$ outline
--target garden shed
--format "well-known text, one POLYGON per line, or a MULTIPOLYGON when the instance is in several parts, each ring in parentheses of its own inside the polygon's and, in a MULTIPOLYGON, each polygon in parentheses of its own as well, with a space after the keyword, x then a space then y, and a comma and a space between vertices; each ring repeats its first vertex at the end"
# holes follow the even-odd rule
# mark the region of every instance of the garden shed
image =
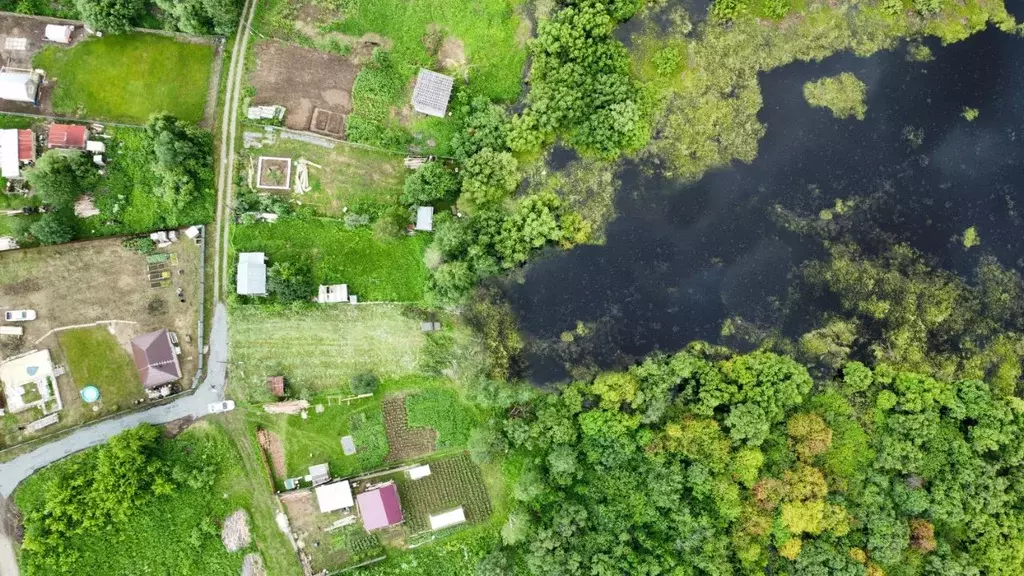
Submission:
POLYGON ((417 76, 412 98, 413 107, 418 112, 437 117, 445 117, 455 78, 429 70, 421 68, 417 76))
POLYGON ((182 376, 181 370, 174 344, 171 339, 170 333, 166 328, 136 337, 131 342, 132 356, 143 386, 147 390, 157 389, 166 384, 179 380, 182 376))
POLYGON ((377 488, 357 495, 357 505, 364 529, 368 532, 400 524, 404 519, 396 485, 392 482, 388 482, 377 488))
POLYGON ((267 296, 267 270, 264 253, 247 252, 239 254, 236 282, 236 291, 238 295, 257 296, 267 296))
POLYGON ((434 209, 430 206, 421 206, 417 208, 417 213, 415 226, 415 230, 420 231, 432 231, 433 227, 433 219, 434 209))
POLYGON ((40 72, 28 70, 0 68, 0 99, 4 100, 34 104, 38 101, 39 89, 43 76, 40 72))

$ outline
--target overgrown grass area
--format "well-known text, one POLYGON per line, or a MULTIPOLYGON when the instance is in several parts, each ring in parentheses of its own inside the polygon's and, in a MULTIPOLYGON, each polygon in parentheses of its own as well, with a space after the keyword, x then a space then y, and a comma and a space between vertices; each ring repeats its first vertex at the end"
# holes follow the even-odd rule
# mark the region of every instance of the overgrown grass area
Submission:
POLYGON ((57 81, 52 103, 54 112, 60 115, 143 124, 153 113, 166 111, 184 120, 195 122, 202 120, 214 50, 212 45, 179 42, 171 38, 149 34, 129 34, 90 39, 70 48, 49 46, 34 57, 33 65, 46 71, 50 80, 57 81))
MULTIPOLYGON (((133 363, 128 353, 105 327, 98 326, 62 331, 58 333, 58 338, 68 371, 78 390, 92 384, 100 390, 100 400, 97 406, 106 411, 115 412, 120 408, 129 407, 132 401, 144 397, 143 389, 133 363)), ((74 399, 65 399, 67 407, 73 411, 88 409, 86 405, 74 399)))
POLYGON ((311 397, 326 390, 346 389, 353 376, 371 372, 385 380, 417 373, 426 356, 424 348, 427 338, 420 330, 419 320, 403 313, 402 307, 389 305, 337 305, 297 310, 249 306, 232 307, 230 338, 232 365, 229 371, 230 389, 234 396, 245 402, 262 402, 270 400, 265 383, 266 376, 285 375, 290 395, 311 397))
POLYGON ((316 284, 347 284, 349 293, 357 295, 362 302, 388 301, 399 302, 415 302, 422 299, 428 273, 423 261, 423 254, 430 240, 430 236, 421 234, 382 241, 377 239, 368 227, 350 229, 337 220, 285 218, 273 223, 232 226, 232 249, 236 252, 264 252, 271 262, 294 262, 310 266, 316 284))
POLYGON ((406 171, 401 156, 374 151, 354 146, 339 144, 330 149, 295 140, 279 139, 277 143, 258 149, 258 156, 285 157, 295 160, 303 158, 322 167, 309 166, 309 177, 310 191, 292 198, 315 208, 319 215, 342 217, 346 208, 361 212, 359 205, 396 205, 402 192, 406 171))
POLYGON ((408 415, 408 423, 410 427, 430 427, 438 432, 437 447, 442 448, 464 447, 468 440, 470 431, 477 423, 472 413, 461 403, 457 393, 453 389, 435 388, 423 388, 405 398, 405 404, 408 415))
POLYGON ((77 221, 79 237, 100 237, 113 235, 134 234, 211 222, 214 218, 215 187, 212 181, 200 183, 196 198, 179 209, 172 208, 164 198, 153 193, 158 180, 153 171, 151 143, 144 130, 139 128, 112 127, 107 129, 113 138, 107 141, 108 151, 107 175, 96 194, 96 206, 101 210, 102 214, 77 221))
MULTIPOLYGON (((256 545, 266 550, 269 545, 260 538, 254 539, 255 545, 236 553, 228 553, 220 540, 220 524, 229 514, 240 508, 248 510, 253 506, 253 491, 234 447, 220 425, 205 423, 194 426, 173 440, 160 440, 156 460, 170 467, 211 466, 216 476, 213 485, 191 487, 188 482, 178 481, 170 493, 148 497, 125 518, 100 531, 87 529, 64 539, 61 565, 76 574, 137 575, 215 576, 240 574, 244 554, 254 551, 256 545)), ((84 490, 85 486, 70 486, 65 475, 95 458, 97 448, 46 468, 26 480, 15 493, 15 501, 27 518, 53 503, 48 499, 52 485, 60 483, 63 489, 84 490)), ((55 573, 35 561, 25 562, 23 550, 22 573, 28 576, 39 576, 55 573)), ((258 534, 281 540, 281 534, 258 534)), ((38 528, 33 524, 28 524, 29 533, 38 528)))

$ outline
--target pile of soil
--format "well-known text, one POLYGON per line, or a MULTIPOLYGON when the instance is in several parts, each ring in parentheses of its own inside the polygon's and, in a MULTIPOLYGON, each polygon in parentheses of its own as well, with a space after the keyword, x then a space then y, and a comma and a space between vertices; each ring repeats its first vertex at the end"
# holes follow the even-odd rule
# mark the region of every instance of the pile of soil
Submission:
POLYGON ((241 571, 242 576, 266 576, 266 571, 263 564, 262 558, 259 554, 251 553, 246 555, 243 562, 242 573, 241 571))
POLYGON ((226 549, 230 552, 236 552, 245 548, 251 544, 251 534, 249 528, 249 521, 248 516, 245 510, 239 509, 228 517, 224 522, 221 535, 222 541, 226 549))

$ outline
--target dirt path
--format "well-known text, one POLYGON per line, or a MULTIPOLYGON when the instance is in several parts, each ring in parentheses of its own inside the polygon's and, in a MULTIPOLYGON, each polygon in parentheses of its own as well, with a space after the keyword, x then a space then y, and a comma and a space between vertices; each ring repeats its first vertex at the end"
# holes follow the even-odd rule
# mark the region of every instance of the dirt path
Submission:
POLYGON ((14 550, 14 539, 17 529, 17 520, 15 512, 4 497, 0 495, 0 576, 19 576, 19 571, 14 550))
POLYGON ((203 118, 199 125, 203 128, 211 131, 214 125, 220 85, 220 79, 223 67, 223 54, 226 43, 226 39, 218 39, 214 45, 215 50, 211 73, 208 88, 203 118))
POLYGON ((244 68, 244 62, 249 40, 252 22, 258 0, 248 0, 243 10, 239 31, 231 57, 221 129, 221 136, 219 160, 218 195, 216 218, 216 251, 214 281, 214 301, 221 301, 223 297, 221 283, 226 284, 228 260, 228 249, 230 206, 234 183, 233 178, 234 171, 235 145, 239 112, 239 105, 244 68))

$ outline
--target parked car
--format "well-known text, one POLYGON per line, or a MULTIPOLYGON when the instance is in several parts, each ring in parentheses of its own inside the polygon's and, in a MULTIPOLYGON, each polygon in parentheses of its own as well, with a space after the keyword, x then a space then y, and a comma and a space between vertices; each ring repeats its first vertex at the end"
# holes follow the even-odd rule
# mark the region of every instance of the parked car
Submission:
POLYGON ((217 414, 227 412, 233 410, 235 407, 235 403, 230 400, 219 402, 213 403, 208 405, 208 410, 209 414, 217 414))
POLYGON ((6 321, 11 322, 21 322, 35 320, 37 316, 35 310, 27 309, 23 309, 21 310, 10 310, 5 312, 4 316, 6 321))

